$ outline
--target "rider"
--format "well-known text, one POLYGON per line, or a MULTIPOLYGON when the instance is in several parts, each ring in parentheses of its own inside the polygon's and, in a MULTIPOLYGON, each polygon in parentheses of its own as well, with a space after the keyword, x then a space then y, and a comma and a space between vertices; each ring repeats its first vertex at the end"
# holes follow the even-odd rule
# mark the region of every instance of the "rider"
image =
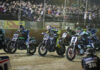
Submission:
POLYGON ((58 36, 57 32, 58 32, 57 28, 53 27, 49 25, 47 27, 47 32, 45 33, 49 33, 47 34, 52 35, 56 37, 58 36))
POLYGON ((28 50, 27 49, 27 53, 29 53, 29 30, 26 30, 23 25, 20 25, 20 31, 21 35, 25 38, 26 45, 28 50))
POLYGON ((3 36, 4 39, 5 34, 5 30, 1 27, 0 28, 0 34, 4 35, 3 36))
MULTIPOLYGON (((88 40, 89 32, 88 34, 87 29, 80 29, 80 27, 77 34, 78 36, 78 40, 79 44, 88 45, 89 43, 89 38, 88 40)), ((81 48, 85 46, 82 46, 78 45, 78 47, 80 50, 80 54, 83 55, 84 54, 84 50, 81 48)))
POLYGON ((61 31, 56 28, 57 27, 53 27, 49 25, 47 27, 47 32, 49 35, 53 35, 55 37, 55 41, 57 45, 59 44, 57 44, 60 37, 61 31))
POLYGON ((89 38, 90 34, 87 30, 88 29, 84 29, 81 33, 80 36, 81 34, 81 40, 85 41, 86 43, 88 40, 88 36, 89 38))
POLYGON ((83 29, 80 34, 81 35, 86 35, 84 34, 89 35, 89 31, 88 33, 87 29, 83 29))
POLYGON ((91 40, 95 41, 99 40, 98 39, 96 35, 97 31, 96 28, 89 28, 88 31, 90 35, 91 40))
POLYGON ((51 26, 52 25, 48 25, 47 28, 47 34, 48 32, 51 36, 51 34, 55 34, 57 31, 57 29, 56 28, 51 26))
POLYGON ((94 28, 92 28, 91 30, 90 28, 90 33, 92 37, 96 37, 96 32, 98 31, 94 28))
POLYGON ((99 67, 100 63, 100 59, 94 54, 94 49, 92 48, 88 48, 86 52, 86 58, 85 56, 82 60, 82 68, 85 70, 100 70, 100 65, 99 67))

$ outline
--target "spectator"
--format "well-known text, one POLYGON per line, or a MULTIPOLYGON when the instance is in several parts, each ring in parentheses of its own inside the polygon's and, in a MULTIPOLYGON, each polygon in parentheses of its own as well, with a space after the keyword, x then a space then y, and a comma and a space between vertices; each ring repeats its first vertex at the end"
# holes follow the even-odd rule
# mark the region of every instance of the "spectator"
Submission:
MULTIPOLYGON (((35 17, 36 21, 39 17, 40 22, 42 19, 40 18, 43 18, 44 11, 44 7, 43 4, 39 3, 41 4, 34 4, 33 2, 21 0, 20 4, 19 1, 15 1, 7 2, 0 3, 0 12, 3 13, 13 15, 13 17, 17 17, 16 16, 18 17, 19 10, 21 10, 21 14, 22 16, 20 17, 25 18, 32 19, 33 20, 35 16, 36 18, 35 17)), ((49 17, 54 17, 52 19, 56 17, 56 18, 60 17, 63 18, 64 14, 64 7, 62 6, 58 6, 54 5, 46 4, 45 12, 45 16, 51 18, 49 17)), ((75 16, 73 17, 78 17, 75 15, 79 15, 77 14, 84 16, 84 12, 83 8, 71 7, 66 7, 65 10, 65 14, 66 12, 65 16, 71 16, 66 18, 73 18, 72 14, 73 15, 75 16)), ((93 10, 97 10, 94 8, 90 10, 94 11, 92 14, 92 17, 95 18, 98 16, 96 12, 96 11, 93 10)), ((2 15, 1 13, 0 15, 2 15)), ((5 16, 6 18, 6 15, 5 16)))

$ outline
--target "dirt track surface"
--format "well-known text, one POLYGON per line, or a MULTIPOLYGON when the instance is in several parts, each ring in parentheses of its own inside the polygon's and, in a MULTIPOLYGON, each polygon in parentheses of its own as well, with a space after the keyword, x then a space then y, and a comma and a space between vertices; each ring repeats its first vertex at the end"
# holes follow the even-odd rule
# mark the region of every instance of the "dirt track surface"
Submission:
POLYGON ((0 56, 5 56, 6 55, 10 57, 11 69, 9 70, 82 70, 80 60, 82 58, 78 57, 78 58, 73 61, 75 62, 71 62, 66 59, 66 57, 60 57, 55 53, 49 53, 44 57, 39 56, 37 52, 32 56, 28 56, 26 55, 26 51, 24 50, 19 50, 14 54, 7 54, 2 50, 0 50, 0 56))

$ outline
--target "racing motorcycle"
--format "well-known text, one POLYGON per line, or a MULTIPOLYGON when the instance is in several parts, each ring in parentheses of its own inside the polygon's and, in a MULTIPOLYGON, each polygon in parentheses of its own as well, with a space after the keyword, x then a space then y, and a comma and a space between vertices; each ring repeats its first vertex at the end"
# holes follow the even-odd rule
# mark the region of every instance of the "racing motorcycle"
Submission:
POLYGON ((60 38, 57 42, 56 37, 56 35, 50 35, 46 33, 41 33, 44 35, 43 40, 39 45, 38 52, 40 56, 45 56, 49 50, 49 52, 55 52, 56 51, 58 55, 63 56, 65 52, 65 46, 62 44, 60 38))
POLYGON ((36 42, 35 38, 30 38, 29 41, 29 48, 27 48, 25 41, 25 38, 22 36, 18 36, 20 35, 17 31, 14 35, 13 33, 13 37, 12 40, 8 43, 7 48, 8 46, 9 53, 13 54, 14 53, 15 53, 17 49, 22 50, 28 49, 27 50, 28 51, 30 55, 34 55, 34 54, 36 51, 36 42))
POLYGON ((75 59, 76 55, 83 56, 86 51, 87 48, 94 48, 94 44, 92 40, 91 40, 88 36, 87 41, 85 39, 81 40, 78 40, 78 36, 77 35, 73 35, 75 36, 72 36, 70 44, 71 45, 67 48, 66 53, 66 57, 69 61, 73 61, 75 59))

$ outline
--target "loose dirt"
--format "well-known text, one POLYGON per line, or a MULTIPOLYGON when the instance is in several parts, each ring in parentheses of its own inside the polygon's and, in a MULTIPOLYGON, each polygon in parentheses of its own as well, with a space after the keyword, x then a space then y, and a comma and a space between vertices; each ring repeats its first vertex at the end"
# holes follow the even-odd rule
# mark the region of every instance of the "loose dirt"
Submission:
POLYGON ((11 67, 10 70, 82 70, 81 66, 81 62, 79 61, 81 61, 81 57, 77 57, 73 62, 67 60, 66 57, 59 57, 55 52, 53 53, 49 53, 44 57, 39 56, 37 51, 33 56, 28 56, 26 55, 26 51, 24 50, 19 50, 14 54, 7 54, 2 50, 0 50, 0 56, 9 56, 10 58, 11 67))

